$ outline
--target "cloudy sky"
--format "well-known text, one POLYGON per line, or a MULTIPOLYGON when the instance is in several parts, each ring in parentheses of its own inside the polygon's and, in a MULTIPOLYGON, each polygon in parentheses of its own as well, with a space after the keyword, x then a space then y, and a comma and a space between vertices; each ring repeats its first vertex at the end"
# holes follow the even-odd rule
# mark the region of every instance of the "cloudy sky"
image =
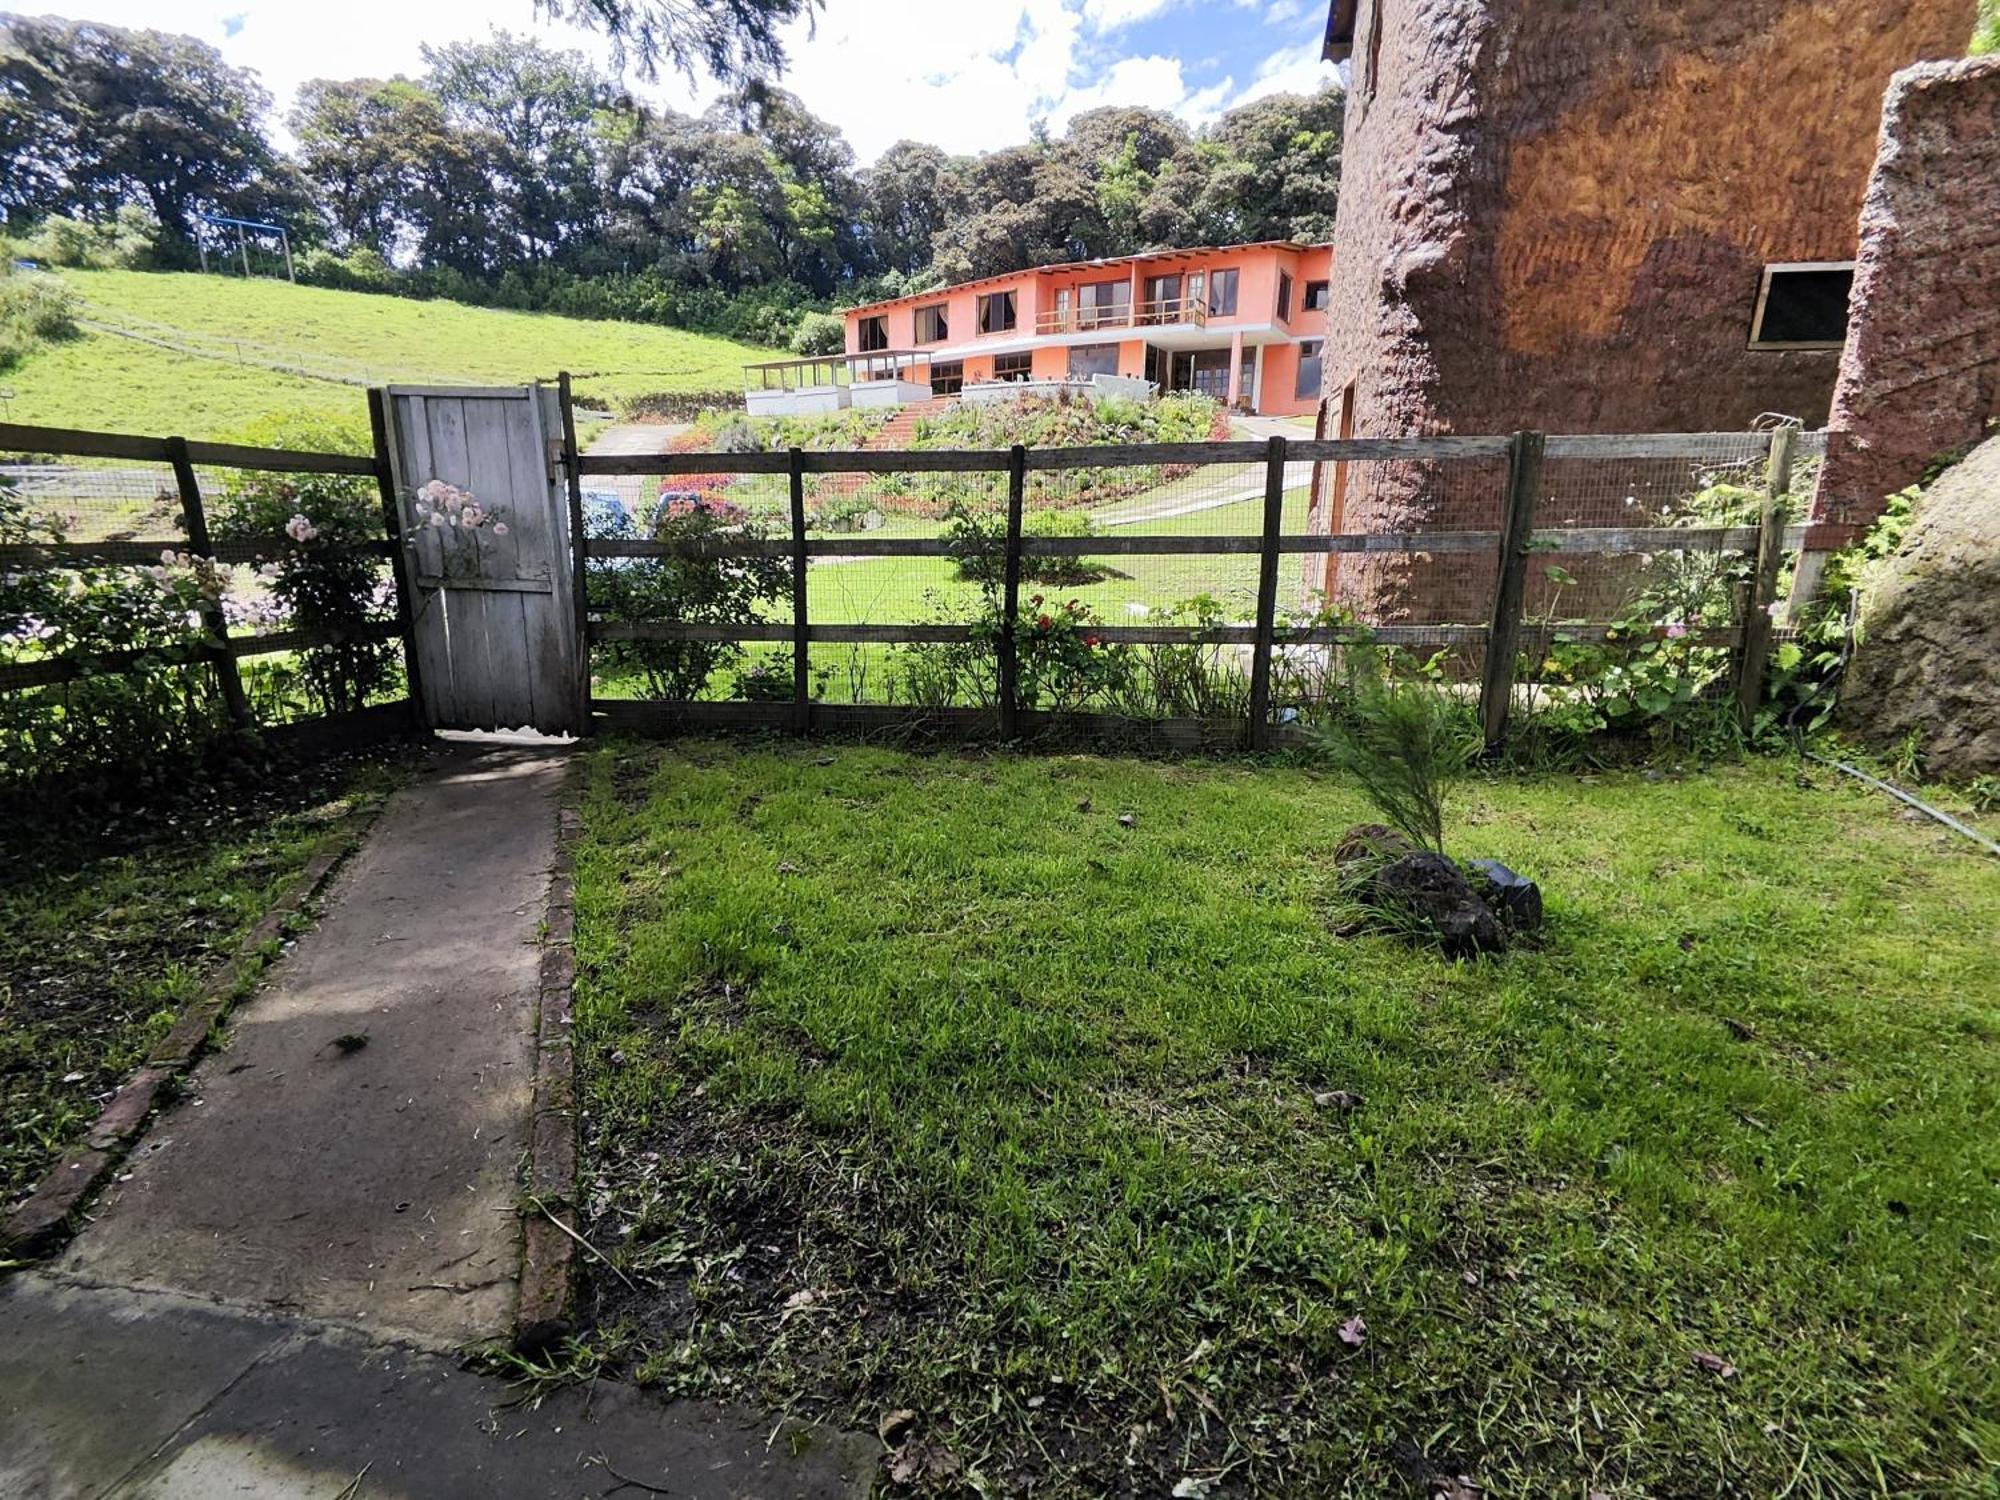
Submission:
MULTIPOLYGON (((1108 103, 1153 105, 1196 123, 1271 91, 1315 89, 1334 72, 1318 59, 1328 0, 828 0, 811 27, 799 24, 790 35, 791 67, 784 81, 816 112, 839 126, 865 163, 898 138, 911 137, 965 153, 1020 142, 1037 116, 1057 127, 1078 110, 1108 103)), ((385 76, 421 70, 420 45, 485 35, 494 26, 606 56, 601 40, 537 20, 531 0, 64 0, 50 0, 49 9, 94 20, 189 33, 215 44, 231 63, 258 71, 283 115, 299 82, 315 77, 385 76)), ((634 88, 654 101, 692 112, 715 92, 712 83, 665 76, 655 85, 634 88)))

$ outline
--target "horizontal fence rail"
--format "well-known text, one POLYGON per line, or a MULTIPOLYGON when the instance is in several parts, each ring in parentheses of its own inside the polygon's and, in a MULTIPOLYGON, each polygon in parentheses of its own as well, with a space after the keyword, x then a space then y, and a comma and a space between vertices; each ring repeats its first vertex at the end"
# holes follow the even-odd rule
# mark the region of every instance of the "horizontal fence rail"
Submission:
POLYGON ((669 497, 676 478, 695 476, 790 476, 794 501, 788 534, 665 541, 629 536, 586 539, 585 561, 606 566, 647 559, 837 563, 879 559, 983 559, 1004 582, 1000 623, 814 623, 809 617, 809 583, 798 577, 791 617, 732 621, 603 618, 587 611, 586 636, 593 643, 678 642, 790 644, 797 663, 793 702, 636 702, 594 698, 593 709, 605 724, 803 724, 894 722, 889 705, 812 702, 804 664, 809 644, 990 644, 999 656, 999 705, 901 716, 1006 731, 1038 719, 1014 698, 1023 562, 1041 559, 1256 557, 1261 575, 1255 621, 1221 624, 1089 624, 1091 639, 1109 646, 1212 646, 1248 654, 1251 695, 1249 741, 1264 746, 1275 738, 1269 705, 1272 660, 1288 650, 1355 645, 1489 648, 1480 706, 1490 744, 1505 738, 1517 656, 1566 643, 1665 639, 1741 652, 1754 642, 1751 626, 1640 627, 1609 620, 1526 619, 1522 581, 1535 559, 1765 553, 1834 540, 1828 529, 1785 524, 1779 507, 1790 475, 1776 473, 1773 434, 1731 433, 1438 437, 984 449, 711 452, 575 457, 574 479, 654 477, 669 497), (1260 531, 1225 534, 1146 533, 1039 536, 1024 533, 1021 500, 1026 475, 1083 471, 1084 487, 1119 469, 1155 466, 1169 475, 1225 465, 1262 469, 1266 523, 1260 531), (1354 625, 1292 622, 1277 618, 1273 581, 1278 558, 1492 558, 1499 580, 1486 623, 1354 625), (1287 532, 1280 520, 1290 465, 1318 466, 1369 463, 1449 465, 1504 463, 1492 482, 1494 526, 1402 531, 1287 532), (1572 461, 1609 466, 1649 460, 1686 462, 1691 473, 1769 464, 1766 511, 1757 525, 1574 525, 1534 516, 1545 463, 1572 461), (800 490, 808 476, 989 475, 1008 489, 1008 529, 985 546, 941 536, 876 536, 811 532, 800 490))
MULTIPOLYGON (((373 454, 329 453, 0 422, 0 453, 158 465, 158 499, 169 501, 181 535, 0 545, 0 569, 19 571, 112 567, 145 568, 163 563, 167 554, 227 565, 279 562, 296 543, 284 535, 218 540, 212 538, 198 468, 260 473, 339 475, 389 482, 380 443, 373 454)), ((0 660, 0 692, 55 687, 103 675, 200 664, 212 669, 230 719, 238 728, 255 728, 237 665, 240 660, 327 647, 405 639, 407 622, 388 619, 351 629, 293 627, 258 631, 229 625, 219 600, 208 600, 199 607, 201 636, 166 646, 0 660)), ((343 743, 357 733, 367 738, 386 725, 393 732, 409 725, 410 705, 402 701, 268 727, 285 730, 287 741, 343 743)), ((402 562, 392 533, 338 546, 341 553, 402 562)), ((17 472, 42 484, 67 472, 86 477, 98 471, 51 469, 28 464, 17 472)), ((163 518, 157 507, 139 518, 140 526, 163 518)))

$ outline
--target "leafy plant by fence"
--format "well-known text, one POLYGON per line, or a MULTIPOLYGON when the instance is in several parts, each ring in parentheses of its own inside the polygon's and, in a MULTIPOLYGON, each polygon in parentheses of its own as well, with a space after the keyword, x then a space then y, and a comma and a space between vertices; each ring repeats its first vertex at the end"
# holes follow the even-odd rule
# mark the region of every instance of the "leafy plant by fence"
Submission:
POLYGON ((579 486, 642 485, 623 514, 646 515, 645 483, 670 496, 692 475, 706 498, 734 503, 744 520, 696 539, 656 534, 644 523, 586 541, 600 718, 612 724, 754 723, 827 726, 908 723, 1009 737, 1083 715, 1095 729, 1151 725, 1171 743, 1270 743, 1333 712, 1354 693, 1354 653, 1394 647, 1477 710, 1488 745, 1522 731, 1545 739, 1644 726, 1676 735, 1757 722, 1781 551, 1804 537, 1783 524, 1798 433, 1782 433, 1114 445, 1048 449, 710 453, 577 459, 579 486), (1474 523, 1420 532, 1314 532, 1304 507, 1326 465, 1390 474, 1466 497, 1458 512, 1474 523), (1368 626, 1310 582, 1341 559, 1395 561, 1471 579, 1460 613, 1368 626), (727 578, 770 567, 766 587, 722 613, 636 607, 620 571, 658 558, 727 578), (877 535, 831 532, 826 498, 894 489, 951 499, 942 527, 878 516, 877 535), (697 643, 726 650, 731 669, 660 692, 622 670, 631 650, 697 643), (906 570, 883 619, 850 607, 863 569, 906 570), (1193 565, 1195 588, 1108 612, 1100 602, 1193 565), (1232 535, 1212 524, 1231 516, 1249 521, 1232 535), (777 565, 792 562, 790 609, 777 565), (777 702, 786 656, 793 692, 777 702), (1114 529, 1094 517, 1131 508, 1114 529))
POLYGON ((0 448, 81 461, 0 468, 0 790, 75 779, 130 789, 259 728, 333 729, 373 711, 396 717, 402 693, 397 599, 382 505, 385 477, 372 453, 350 451, 354 437, 320 426, 271 428, 269 446, 198 444, 183 440, 0 426, 0 448))

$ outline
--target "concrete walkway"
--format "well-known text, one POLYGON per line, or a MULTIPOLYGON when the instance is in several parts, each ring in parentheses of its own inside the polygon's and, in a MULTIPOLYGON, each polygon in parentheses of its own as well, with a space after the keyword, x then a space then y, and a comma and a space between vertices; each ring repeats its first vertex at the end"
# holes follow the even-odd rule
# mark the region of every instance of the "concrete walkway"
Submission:
POLYGON ((190 1099, 158 1119, 60 1267, 75 1278, 257 1305, 443 1348, 508 1332, 520 1260, 519 1161, 529 1141, 539 978, 539 938, 553 853, 560 750, 459 746, 440 752, 431 771, 391 800, 369 840, 335 880, 323 919, 276 966, 264 989, 235 1015, 226 1043, 195 1070, 190 1099))
POLYGON ((427 772, 396 795, 326 897, 326 912, 233 1017, 225 1042, 196 1068, 186 1097, 157 1118, 59 1266, 0 1287, 0 1496, 542 1496, 602 1494, 617 1483, 594 1458, 674 1495, 864 1495, 874 1468, 874 1441, 803 1433, 766 1449, 774 1424, 695 1405, 663 1406, 622 1385, 567 1392, 533 1410, 509 1410, 521 1393, 459 1369, 447 1351, 511 1334, 521 1266, 520 1174, 531 1131, 541 932, 553 859, 562 746, 466 742, 440 748, 427 772))
POLYGON ((21 1277, 0 1291, 0 1495, 10 1500, 214 1500, 231 1495, 276 1500, 540 1500, 662 1493, 688 1500, 862 1500, 877 1469, 879 1449, 872 1438, 842 1436, 697 1402, 661 1403, 630 1386, 609 1382, 563 1388, 538 1401, 522 1389, 468 1373, 444 1356, 164 1294, 72 1287, 44 1277, 21 1277))

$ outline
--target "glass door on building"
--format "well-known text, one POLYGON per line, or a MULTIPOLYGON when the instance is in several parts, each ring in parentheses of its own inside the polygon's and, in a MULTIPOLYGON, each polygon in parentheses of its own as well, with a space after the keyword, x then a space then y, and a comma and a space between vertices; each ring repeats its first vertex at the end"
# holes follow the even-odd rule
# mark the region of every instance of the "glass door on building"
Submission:
POLYGON ((1176 322, 1180 320, 1183 280, 1179 274, 1147 277, 1143 283, 1144 301, 1141 311, 1140 322, 1156 324, 1176 322))

